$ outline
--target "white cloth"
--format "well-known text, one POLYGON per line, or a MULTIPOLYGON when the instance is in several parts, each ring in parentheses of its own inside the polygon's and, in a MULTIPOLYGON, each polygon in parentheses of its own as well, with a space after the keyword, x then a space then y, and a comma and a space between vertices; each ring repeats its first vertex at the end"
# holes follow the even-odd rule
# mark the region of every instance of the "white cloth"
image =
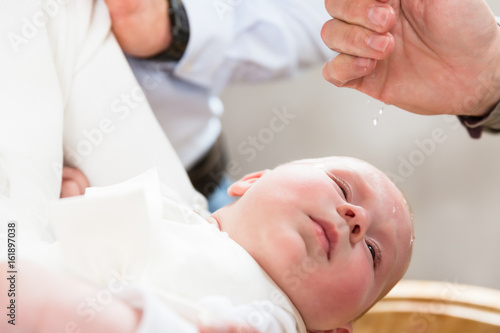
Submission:
POLYGON ((151 291, 180 316, 177 322, 188 321, 193 325, 208 318, 215 323, 225 321, 252 325, 262 333, 305 332, 305 327, 299 314, 287 297, 245 250, 214 225, 209 223, 189 207, 168 198, 162 198, 155 173, 151 171, 128 182, 103 188, 90 188, 85 196, 53 202, 51 213, 51 221, 69 270, 74 274, 85 279, 100 288, 104 288, 119 275, 134 285, 144 286, 151 291))
POLYGON ((180 316, 170 308, 165 305, 158 297, 151 292, 145 289, 134 287, 126 289, 119 297, 133 307, 141 310, 141 321, 135 333, 152 333, 165 332, 167 327, 169 332, 188 333, 199 333, 197 327, 190 322, 180 316))
MULTIPOLYGON (((129 178, 153 167, 157 168, 164 194, 195 207, 201 212, 206 212, 206 203, 203 197, 193 189, 183 167, 152 113, 118 45, 110 32, 110 20, 104 1, 85 1, 26 0, 0 2, 0 59, 0 175, 0 248, 6 249, 8 223, 12 221, 16 224, 16 246, 15 261, 30 259, 47 267, 60 268, 61 258, 54 236, 48 222, 50 217, 49 202, 59 197, 63 159, 82 170, 93 186, 109 185, 129 178)), ((7 252, 2 250, 0 261, 5 261, 7 252)))
POLYGON ((129 58, 130 63, 160 123, 186 168, 191 167, 213 144, 221 132, 221 126, 219 118, 223 111, 223 106, 217 95, 228 83, 259 81, 290 76, 296 73, 298 69, 315 64, 319 64, 335 56, 335 53, 327 48, 321 39, 320 32, 323 24, 330 18, 324 7, 324 0, 254 0, 250 1, 196 0, 183 0, 188 16, 190 28, 190 40, 185 54, 174 70, 173 75, 169 74, 170 65, 149 61, 129 58))
MULTIPOLYGON (((26 0, 22 1, 1 1, 0 8, 1 23, 0 28, 0 89, 0 221, 15 220, 20 224, 31 223, 47 237, 48 201, 59 197, 63 156, 66 162, 81 169, 93 186, 109 185, 132 177, 153 167, 157 167, 163 185, 179 195, 178 199, 186 203, 198 205, 201 210, 207 203, 192 187, 182 165, 157 122, 119 47, 110 32, 110 20, 104 1, 84 1, 26 0)), ((0 233, 4 234, 7 229, 2 227, 0 233)))

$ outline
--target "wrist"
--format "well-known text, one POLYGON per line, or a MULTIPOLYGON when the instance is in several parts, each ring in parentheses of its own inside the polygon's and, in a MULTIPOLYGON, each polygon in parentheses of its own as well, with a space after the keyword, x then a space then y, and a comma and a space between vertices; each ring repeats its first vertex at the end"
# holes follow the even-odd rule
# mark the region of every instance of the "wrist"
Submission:
POLYGON ((487 116, 496 106, 500 101, 500 27, 497 27, 497 34, 496 43, 493 43, 493 52, 492 60, 487 68, 484 72, 483 79, 479 78, 475 92, 480 101, 473 116, 480 117, 487 116))
POLYGON ((484 106, 480 106, 477 110, 475 117, 482 118, 484 118, 488 116, 497 106, 500 102, 500 96, 498 96, 489 100, 491 100, 492 101, 485 103, 484 102, 484 106))
POLYGON ((161 61, 179 61, 183 56, 188 44, 190 33, 188 16, 182 0, 168 0, 168 16, 170 36, 170 42, 168 46, 160 52, 149 58, 151 59, 161 61))
POLYGON ((476 81, 475 96, 480 99, 475 113, 465 114, 459 117, 460 121, 466 128, 469 134, 472 138, 479 139, 483 131, 495 132, 499 132, 500 128, 500 120, 498 108, 500 101, 500 27, 496 26, 496 42, 492 43, 492 56, 488 58, 491 59, 489 66, 485 66, 487 69, 482 72, 488 75, 479 76, 476 81), (486 96, 481 99, 481 96, 486 96))

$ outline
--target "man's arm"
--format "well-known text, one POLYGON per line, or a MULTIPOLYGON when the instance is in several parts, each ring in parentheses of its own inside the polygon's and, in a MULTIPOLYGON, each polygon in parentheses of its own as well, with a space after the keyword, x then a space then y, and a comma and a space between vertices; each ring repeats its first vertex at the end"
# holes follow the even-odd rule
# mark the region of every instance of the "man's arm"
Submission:
MULTIPOLYGON (((292 75, 299 68, 322 62, 332 57, 334 53, 325 46, 320 37, 321 26, 328 16, 324 9, 324 0, 274 0, 228 1, 182 0, 189 20, 190 37, 186 52, 175 68, 174 74, 184 80, 208 88, 223 88, 228 82, 243 81, 256 81, 292 75)), ((142 37, 136 40, 149 38, 156 34, 146 29, 135 29, 133 25, 128 26, 116 24, 117 15, 113 13, 115 8, 110 6, 113 22, 113 29, 125 51, 137 55, 138 51, 130 52, 128 46, 121 42, 120 34, 142 33, 142 37)), ((153 14, 149 17, 140 15, 138 10, 135 21, 147 22, 153 19, 153 14)), ((152 6, 158 6, 157 2, 150 0, 143 3, 152 6)), ((137 43, 134 47, 141 48, 141 43, 137 43)), ((108 5, 117 1, 107 0, 108 5)), ((128 0, 126 2, 133 3, 138 0, 128 0)))
POLYGON ((500 31, 491 12, 484 0, 463 0, 413 1, 403 0, 395 2, 368 0, 326 0, 326 8, 334 19, 323 25, 322 37, 327 45, 341 54, 324 66, 324 77, 337 86, 351 87, 385 102, 418 114, 449 114, 473 116, 481 116, 489 112, 500 99, 500 31), (386 37, 386 44, 379 41, 386 37))

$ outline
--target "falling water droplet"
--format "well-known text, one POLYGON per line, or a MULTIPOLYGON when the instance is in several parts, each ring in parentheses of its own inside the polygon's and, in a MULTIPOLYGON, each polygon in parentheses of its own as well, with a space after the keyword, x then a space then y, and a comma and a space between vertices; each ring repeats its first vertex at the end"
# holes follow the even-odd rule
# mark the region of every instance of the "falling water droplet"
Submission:
POLYGON ((376 126, 378 125, 378 117, 374 117, 373 120, 373 125, 376 126))
POLYGON ((379 115, 382 115, 384 111, 384 105, 386 104, 382 104, 379 109, 379 115))
POLYGON ((366 100, 366 103, 369 104, 371 102, 368 98, 368 100, 366 100))

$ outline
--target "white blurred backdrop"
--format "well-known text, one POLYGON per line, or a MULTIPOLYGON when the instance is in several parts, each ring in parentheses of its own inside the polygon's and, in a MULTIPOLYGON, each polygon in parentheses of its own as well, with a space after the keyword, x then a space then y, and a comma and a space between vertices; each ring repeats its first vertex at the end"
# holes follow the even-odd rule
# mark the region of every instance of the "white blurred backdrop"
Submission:
MULTIPOLYGON (((232 177, 236 178, 248 172, 269 168, 290 160, 335 155, 346 155, 364 159, 386 172, 400 176, 398 185, 405 194, 414 211, 416 238, 413 261, 405 278, 434 280, 472 284, 500 289, 500 136, 485 135, 479 140, 472 140, 454 117, 414 115, 392 106, 385 106, 383 113, 378 114, 382 103, 351 89, 337 88, 324 81, 320 65, 289 80, 263 84, 232 87, 222 95, 225 106, 223 128, 230 147, 232 177), (295 118, 284 120, 283 131, 270 131, 270 121, 285 110, 295 118), (259 149, 253 149, 248 137, 257 137, 259 149)), ((500 16, 500 1, 488 0, 495 15, 500 16)))

